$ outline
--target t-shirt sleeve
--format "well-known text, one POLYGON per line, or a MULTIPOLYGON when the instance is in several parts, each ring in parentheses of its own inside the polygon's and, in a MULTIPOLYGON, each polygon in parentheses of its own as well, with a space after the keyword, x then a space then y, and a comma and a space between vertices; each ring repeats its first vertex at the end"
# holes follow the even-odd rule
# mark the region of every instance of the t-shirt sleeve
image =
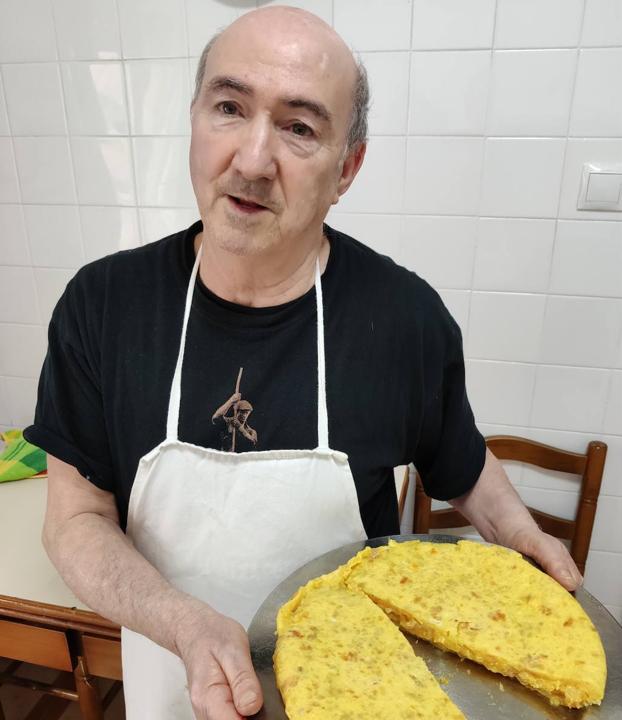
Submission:
POLYGON ((27 440, 59 459, 77 468, 81 475, 103 490, 113 491, 113 478, 102 396, 100 366, 100 338, 101 318, 97 308, 97 283, 87 269, 82 269, 70 282, 55 309, 48 330, 48 349, 39 380, 38 395, 34 423, 23 432, 27 440))
POLYGON ((426 357, 423 382, 424 394, 423 417, 413 462, 421 478, 426 494, 438 500, 448 500, 463 495, 475 485, 484 466, 486 449, 485 440, 477 428, 467 395, 465 383, 465 368, 460 328, 443 305, 439 298, 432 314, 433 322, 428 321, 425 336, 426 357))

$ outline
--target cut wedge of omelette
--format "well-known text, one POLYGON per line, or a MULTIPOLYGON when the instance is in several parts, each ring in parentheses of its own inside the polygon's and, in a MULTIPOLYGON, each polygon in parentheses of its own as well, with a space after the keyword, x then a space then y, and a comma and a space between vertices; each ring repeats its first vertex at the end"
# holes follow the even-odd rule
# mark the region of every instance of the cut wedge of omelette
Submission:
POLYGON ((447 544, 413 541, 401 543, 390 542, 389 546, 366 548, 351 560, 343 572, 347 588, 364 593, 404 630, 483 665, 490 670, 518 679, 522 684, 543 694, 552 704, 579 707, 600 703, 603 698, 606 676, 605 654, 597 631, 577 601, 557 582, 533 566, 512 550, 468 541, 447 544))
POLYGON ((277 620, 277 642, 274 658, 275 676, 290 720, 393 720, 400 718, 415 720, 464 720, 464 716, 441 689, 423 661, 415 655, 410 643, 381 609, 362 593, 348 590, 343 583, 344 566, 331 574, 314 579, 304 586, 280 609, 277 620))

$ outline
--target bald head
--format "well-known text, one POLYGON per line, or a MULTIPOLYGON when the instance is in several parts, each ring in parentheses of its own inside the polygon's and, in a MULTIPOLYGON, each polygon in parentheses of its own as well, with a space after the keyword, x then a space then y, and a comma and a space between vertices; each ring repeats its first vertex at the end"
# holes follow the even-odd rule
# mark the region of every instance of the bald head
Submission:
POLYGON ((351 104, 345 144, 349 150, 367 141, 367 116, 369 101, 369 90, 365 68, 354 57, 351 51, 340 36, 320 18, 302 9, 272 5, 245 14, 211 39, 204 48, 198 64, 192 105, 196 102, 211 64, 217 64, 218 56, 235 46, 251 49, 254 62, 272 66, 273 72, 280 72, 274 57, 276 52, 283 68, 287 67, 289 72, 298 70, 301 74, 310 67, 314 68, 321 79, 331 83, 337 76, 342 86, 342 97, 349 97, 351 104))

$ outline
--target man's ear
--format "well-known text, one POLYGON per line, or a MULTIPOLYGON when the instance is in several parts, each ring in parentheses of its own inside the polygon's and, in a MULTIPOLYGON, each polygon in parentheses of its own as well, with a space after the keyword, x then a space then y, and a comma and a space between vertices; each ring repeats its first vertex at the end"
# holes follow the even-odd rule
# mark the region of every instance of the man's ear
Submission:
POLYGON ((341 173, 336 190, 335 196, 332 204, 337 204, 341 195, 347 191, 359 171, 365 157, 367 144, 361 143, 348 152, 344 161, 341 173))

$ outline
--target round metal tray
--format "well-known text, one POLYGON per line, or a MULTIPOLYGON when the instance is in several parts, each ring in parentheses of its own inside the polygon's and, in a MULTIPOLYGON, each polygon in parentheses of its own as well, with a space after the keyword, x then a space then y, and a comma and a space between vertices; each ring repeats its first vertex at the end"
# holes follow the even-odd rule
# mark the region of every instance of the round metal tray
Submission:
MULTIPOLYGON (((593 622, 601 637, 607 658, 608 676, 604 699, 601 705, 577 710, 553 707, 542 697, 511 679, 491 672, 474 663, 438 649, 426 642, 407 635, 417 655, 423 658, 431 672, 441 681, 443 689, 470 720, 622 720, 622 628, 602 605, 585 590, 579 589, 574 595, 593 622)), ((330 572, 347 561, 366 546, 377 547, 388 543, 388 536, 348 545, 325 554, 306 564, 283 581, 266 599, 255 615, 248 631, 251 648, 251 656, 264 693, 264 706, 254 718, 258 720, 288 720, 283 703, 275 682, 272 658, 275 647, 276 617, 279 609, 299 588, 312 578, 330 572)), ((457 542, 460 538, 449 535, 401 535, 391 538, 399 542, 416 539, 437 542, 457 542)))

